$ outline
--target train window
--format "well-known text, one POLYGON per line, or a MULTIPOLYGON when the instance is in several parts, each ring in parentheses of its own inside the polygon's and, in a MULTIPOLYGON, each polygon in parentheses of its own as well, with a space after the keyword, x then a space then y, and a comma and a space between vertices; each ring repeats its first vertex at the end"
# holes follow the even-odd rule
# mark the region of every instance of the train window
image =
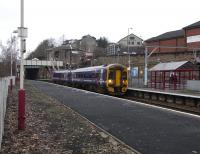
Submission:
POLYGON ((102 79, 105 81, 106 80, 107 72, 108 71, 104 70, 102 75, 102 79))
POLYGON ((122 73, 122 78, 123 80, 127 80, 127 73, 125 72, 122 73))
POLYGON ((113 79, 114 81, 115 77, 114 74, 115 76, 114 71, 110 71, 109 74, 109 79, 113 79))
POLYGON ((97 71, 96 74, 96 78, 99 79, 100 79, 100 71, 97 71))

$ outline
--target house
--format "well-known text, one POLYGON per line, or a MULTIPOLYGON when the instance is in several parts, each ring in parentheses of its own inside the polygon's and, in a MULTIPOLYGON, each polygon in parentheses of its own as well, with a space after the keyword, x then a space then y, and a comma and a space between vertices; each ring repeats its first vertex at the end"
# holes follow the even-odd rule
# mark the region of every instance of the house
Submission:
POLYGON ((119 55, 126 54, 134 54, 143 53, 144 50, 143 45, 143 40, 139 37, 131 33, 131 34, 121 39, 116 43, 109 43, 106 49, 106 54, 109 55, 116 55, 121 54, 119 55))

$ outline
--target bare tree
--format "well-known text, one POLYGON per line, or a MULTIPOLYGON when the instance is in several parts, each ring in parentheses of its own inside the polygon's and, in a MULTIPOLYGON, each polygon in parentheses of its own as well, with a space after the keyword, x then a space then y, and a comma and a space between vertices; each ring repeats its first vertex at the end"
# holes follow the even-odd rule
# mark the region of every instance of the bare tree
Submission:
POLYGON ((0 56, 1 61, 0 62, 0 76, 3 77, 1 76, 6 76, 10 75, 11 64, 11 60, 12 60, 12 64, 13 68, 12 71, 15 75, 16 69, 16 67, 15 67, 17 59, 18 53, 16 49, 17 39, 14 35, 11 39, 12 40, 8 40, 6 45, 2 45, 4 44, 0 43, 0 50, 1 51, 0 56), (12 59, 11 57, 12 55, 12 59))

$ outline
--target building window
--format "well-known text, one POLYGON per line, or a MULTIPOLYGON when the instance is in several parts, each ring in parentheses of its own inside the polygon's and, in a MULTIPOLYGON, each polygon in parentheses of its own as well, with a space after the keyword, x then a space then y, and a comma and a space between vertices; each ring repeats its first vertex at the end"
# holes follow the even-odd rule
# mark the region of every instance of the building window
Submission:
POLYGON ((134 40, 136 38, 134 37, 130 37, 130 40, 134 40))
POLYGON ((137 42, 137 45, 140 45, 140 42, 137 42))
POLYGON ((132 45, 134 45, 134 41, 133 40, 132 45))
POLYGON ((56 51, 54 54, 55 59, 56 58, 59 58, 59 51, 56 51))

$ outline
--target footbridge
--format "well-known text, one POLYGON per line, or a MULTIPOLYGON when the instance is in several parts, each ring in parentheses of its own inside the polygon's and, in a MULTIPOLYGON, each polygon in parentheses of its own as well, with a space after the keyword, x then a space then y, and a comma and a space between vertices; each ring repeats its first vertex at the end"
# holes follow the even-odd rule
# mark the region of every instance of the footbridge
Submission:
MULTIPOLYGON (((34 79, 43 78, 45 79, 50 77, 52 70, 58 70, 63 67, 63 61, 56 61, 50 60, 52 61, 43 60, 34 59, 30 60, 24 60, 23 62, 25 70, 25 78, 28 79, 34 79)), ((20 68, 20 63, 18 63, 18 68, 20 68)), ((19 75, 19 70, 18 73, 19 75)))

